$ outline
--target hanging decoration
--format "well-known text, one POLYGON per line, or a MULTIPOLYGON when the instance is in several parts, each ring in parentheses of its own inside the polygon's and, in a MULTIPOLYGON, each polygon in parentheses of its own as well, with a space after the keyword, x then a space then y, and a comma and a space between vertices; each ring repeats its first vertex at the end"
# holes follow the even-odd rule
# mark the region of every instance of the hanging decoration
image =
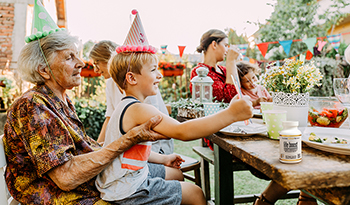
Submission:
POLYGON ((317 44, 318 46, 317 50, 319 51, 323 50, 321 49, 328 43, 326 41, 318 40, 317 44))
POLYGON ((248 49, 248 44, 240 44, 236 46, 240 49, 240 53, 244 56, 246 55, 247 47, 248 49))
POLYGON ((284 50, 288 57, 291 47, 291 43, 292 45, 293 40, 287 40, 285 41, 279 41, 279 42, 282 46, 284 50))
POLYGON ((268 45, 271 43, 266 42, 268 43, 263 43, 257 44, 258 47, 260 51, 264 58, 265 58, 266 53, 268 49, 268 45))
POLYGON ((179 53, 181 59, 183 54, 183 53, 186 46, 180 46, 179 44, 178 49, 179 47, 179 53))
POLYGON ((336 34, 338 35, 331 35, 327 36, 328 41, 329 41, 335 50, 338 51, 339 45, 340 47, 341 34, 336 34))
POLYGON ((318 38, 306 38, 308 39, 303 39, 303 41, 307 46, 309 51, 313 53, 311 54, 314 54, 313 49, 314 45, 315 46, 317 39, 318 38))
POLYGON ((313 56, 312 51, 311 53, 309 49, 306 53, 306 60, 311 60, 313 56))
POLYGON ((167 45, 161 45, 160 48, 161 46, 161 50, 162 54, 165 54, 166 53, 167 45))

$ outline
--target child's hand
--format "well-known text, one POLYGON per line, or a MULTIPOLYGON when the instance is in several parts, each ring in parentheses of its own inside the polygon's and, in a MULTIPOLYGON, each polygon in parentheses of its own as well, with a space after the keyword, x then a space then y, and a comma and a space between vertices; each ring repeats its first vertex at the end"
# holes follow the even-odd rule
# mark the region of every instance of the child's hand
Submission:
POLYGON ((253 107, 260 105, 260 102, 268 102, 268 99, 265 97, 261 97, 257 99, 258 100, 253 101, 253 107))
POLYGON ((252 109, 253 111, 252 103, 250 100, 249 96, 243 96, 243 98, 238 100, 235 98, 232 99, 228 108, 231 111, 232 115, 236 117, 236 121, 241 121, 246 120, 254 116, 253 115, 252 109))
POLYGON ((166 158, 164 164, 166 166, 175 168, 179 169, 181 164, 183 164, 181 163, 185 161, 178 155, 174 154, 169 154, 171 155, 166 155, 166 158))

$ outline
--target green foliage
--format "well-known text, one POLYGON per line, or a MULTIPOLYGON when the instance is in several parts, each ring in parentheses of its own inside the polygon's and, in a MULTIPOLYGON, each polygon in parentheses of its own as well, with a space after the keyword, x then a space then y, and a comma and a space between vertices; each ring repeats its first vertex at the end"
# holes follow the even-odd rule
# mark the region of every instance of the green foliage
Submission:
POLYGON ((89 54, 92 48, 95 43, 92 41, 91 40, 87 41, 85 44, 84 42, 83 49, 83 59, 87 61, 89 61, 89 54))
POLYGON ((199 103, 197 103, 193 102, 191 98, 186 99, 182 98, 177 101, 171 102, 171 114, 170 116, 175 119, 178 113, 178 108, 185 108, 190 109, 203 110, 203 104, 199 103))
MULTIPOLYGON (((268 42, 307 38, 325 36, 327 35, 327 31, 339 20, 346 15, 339 12, 340 9, 350 4, 342 0, 332 0, 332 5, 320 15, 316 14, 320 5, 317 0, 278 0, 276 5, 274 5, 274 11, 265 25, 259 24, 260 28, 259 33, 259 40, 262 42, 268 42)), ((289 56, 293 56, 307 51, 307 46, 301 41, 299 42, 292 42, 291 49, 289 56)), ((279 60, 288 57, 284 52, 270 57, 271 60, 279 60)), ((281 45, 278 44, 270 44, 269 49, 270 50, 281 45)))
POLYGON ((336 54, 338 54, 342 56, 344 56, 345 49, 347 48, 348 44, 344 43, 346 42, 341 42, 338 49, 338 52, 333 48, 331 51, 326 54, 326 57, 330 58, 334 58, 335 59, 336 54))
POLYGON ((315 64, 319 69, 323 76, 321 83, 322 85, 319 87, 314 87, 314 89, 310 92, 310 96, 334 96, 333 85, 333 78, 341 77, 345 76, 341 67, 339 67, 339 61, 336 60, 331 58, 314 57, 312 60, 316 63, 315 64))
POLYGON ((105 116, 106 106, 103 104, 99 102, 94 100, 90 100, 82 98, 83 99, 74 99, 75 106, 77 114, 79 118, 83 124, 86 132, 88 136, 92 137, 93 139, 97 140, 103 124, 105 120, 105 116))

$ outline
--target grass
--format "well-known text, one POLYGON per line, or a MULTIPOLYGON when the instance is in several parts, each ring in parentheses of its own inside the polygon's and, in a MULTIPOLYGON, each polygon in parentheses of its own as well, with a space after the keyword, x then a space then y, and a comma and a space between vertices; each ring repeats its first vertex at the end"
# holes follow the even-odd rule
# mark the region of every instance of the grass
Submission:
MULTIPOLYGON (((255 194, 259 194, 266 188, 269 183, 269 181, 262 180, 254 176, 248 171, 241 171, 239 172, 235 172, 234 177, 234 187, 235 195, 255 194)), ((181 154, 200 160, 200 158, 197 154, 192 151, 192 146, 200 146, 201 140, 197 140, 188 142, 178 141, 180 140, 174 140, 175 148, 174 152, 181 154)), ((210 180, 211 196, 213 199, 215 195, 214 192, 214 166, 210 164, 210 180)), ((277 205, 294 205, 297 203, 297 199, 287 199, 285 200, 280 200, 275 203, 277 205)), ((253 203, 243 203, 243 205, 250 205, 253 203)))

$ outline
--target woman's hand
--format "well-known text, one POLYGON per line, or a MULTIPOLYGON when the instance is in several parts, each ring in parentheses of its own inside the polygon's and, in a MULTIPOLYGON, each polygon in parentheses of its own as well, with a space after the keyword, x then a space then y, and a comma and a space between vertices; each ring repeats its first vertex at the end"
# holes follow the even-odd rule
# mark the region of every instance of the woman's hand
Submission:
POLYGON ((142 124, 139 126, 132 128, 127 134, 131 137, 128 137, 132 142, 136 144, 141 142, 148 141, 154 141, 164 139, 169 139, 169 138, 154 131, 153 132, 153 128, 157 126, 161 121, 162 120, 162 116, 160 115, 156 115, 146 122, 142 124))
POLYGON ((236 61, 240 53, 238 47, 234 46, 232 46, 229 48, 228 49, 226 58, 227 62, 231 62, 236 61))
POLYGON ((174 154, 169 154, 171 155, 165 155, 165 160, 163 164, 166 166, 176 168, 178 169, 182 167, 179 166, 185 161, 178 155, 174 154))
POLYGON ((234 121, 241 121, 246 120, 254 116, 253 115, 252 109, 253 111, 252 103, 249 96, 243 96, 243 98, 238 100, 236 95, 231 101, 229 106, 228 108, 231 112, 234 117, 235 115, 236 120, 234 121))

